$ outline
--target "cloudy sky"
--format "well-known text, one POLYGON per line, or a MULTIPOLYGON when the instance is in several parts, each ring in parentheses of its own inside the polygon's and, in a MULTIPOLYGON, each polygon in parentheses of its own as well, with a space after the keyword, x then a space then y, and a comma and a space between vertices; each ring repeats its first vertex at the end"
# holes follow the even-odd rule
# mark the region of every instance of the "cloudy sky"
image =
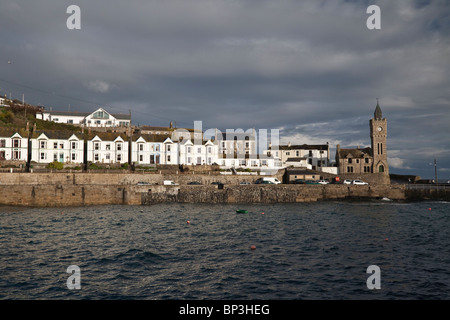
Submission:
POLYGON ((193 127, 194 120, 202 120, 204 129, 280 129, 281 143, 330 143, 333 151, 338 143, 343 147, 370 146, 369 120, 373 115, 377 97, 388 123, 388 152, 391 173, 416 174, 426 177, 434 177, 433 159, 437 159, 439 178, 450 179, 450 3, 445 0, 326 1, 272 0, 52 0, 2 0, 0 8, 0 93, 20 99, 24 93, 26 102, 55 110, 88 111, 103 107, 112 112, 131 113, 133 124, 167 125, 173 120, 180 127, 193 127), (365 12, 372 3, 381 8, 381 30, 369 30, 365 24, 371 14, 365 12), (81 10, 80 30, 68 30, 66 23, 71 15, 65 12, 70 5, 78 5, 81 10))

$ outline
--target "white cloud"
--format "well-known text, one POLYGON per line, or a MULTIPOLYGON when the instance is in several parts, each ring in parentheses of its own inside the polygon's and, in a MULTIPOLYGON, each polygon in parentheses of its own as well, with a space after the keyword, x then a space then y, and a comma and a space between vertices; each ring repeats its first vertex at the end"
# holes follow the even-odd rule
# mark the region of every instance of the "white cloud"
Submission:
POLYGON ((83 83, 83 84, 88 90, 99 93, 106 93, 110 91, 111 89, 115 87, 115 86, 108 83, 104 81, 98 80, 93 80, 95 81, 91 81, 83 83))
POLYGON ((410 169, 412 168, 406 165, 405 164, 405 160, 398 157, 388 157, 388 162, 390 167, 400 169, 410 169))

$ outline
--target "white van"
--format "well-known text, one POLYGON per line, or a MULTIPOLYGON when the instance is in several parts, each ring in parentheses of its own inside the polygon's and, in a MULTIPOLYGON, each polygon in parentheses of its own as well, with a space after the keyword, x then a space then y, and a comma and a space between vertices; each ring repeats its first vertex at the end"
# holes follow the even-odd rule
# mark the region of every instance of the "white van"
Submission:
POLYGON ((257 179, 255 183, 258 184, 278 184, 282 183, 276 178, 268 177, 263 177, 265 178, 261 178, 257 179))
POLYGON ((163 185, 179 185, 175 183, 171 180, 164 180, 163 183, 163 185))

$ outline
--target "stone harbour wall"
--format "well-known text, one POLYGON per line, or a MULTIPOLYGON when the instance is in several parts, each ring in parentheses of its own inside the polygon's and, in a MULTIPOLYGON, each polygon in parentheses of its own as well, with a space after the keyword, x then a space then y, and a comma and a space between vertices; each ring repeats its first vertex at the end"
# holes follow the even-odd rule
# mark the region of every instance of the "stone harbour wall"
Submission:
POLYGON ((374 186, 320 185, 281 185, 225 185, 223 189, 211 186, 173 186, 151 188, 146 192, 142 194, 142 204, 150 204, 170 202, 191 203, 234 203, 238 204, 253 203, 277 203, 310 202, 323 200, 352 199, 381 199, 385 197, 394 200, 405 200, 405 189, 402 185, 392 186, 386 185, 374 186))
POLYGON ((209 203, 213 204, 226 203, 244 204, 249 203, 267 203, 308 202, 324 200, 355 199, 381 199, 385 197, 394 200, 406 200, 410 201, 426 199, 449 200, 450 196, 450 187, 443 190, 410 190, 403 185, 384 184, 374 185, 289 185, 284 184, 274 185, 238 185, 242 181, 254 182, 258 176, 226 176, 194 175, 193 179, 189 174, 169 176, 162 175, 114 174, 66 173, 0 173, 0 205, 19 206, 54 207, 120 204, 127 205, 149 205, 157 203, 209 203), (176 181, 180 185, 170 186, 160 185, 164 179, 176 181), (200 181, 204 185, 186 185, 190 181, 200 181), (211 185, 211 182, 219 181, 225 185, 211 185), (137 185, 141 180, 152 184, 146 185, 137 185))

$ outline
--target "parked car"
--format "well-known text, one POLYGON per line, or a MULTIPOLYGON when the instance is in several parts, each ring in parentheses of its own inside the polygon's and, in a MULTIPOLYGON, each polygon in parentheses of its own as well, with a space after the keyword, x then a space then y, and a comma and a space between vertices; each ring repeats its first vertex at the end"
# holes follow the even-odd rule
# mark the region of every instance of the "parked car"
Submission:
POLYGON ((276 178, 268 177, 263 177, 265 178, 260 178, 255 181, 255 184, 263 184, 261 183, 268 184, 279 184, 282 182, 280 181, 276 178), (263 182, 267 182, 268 181, 272 183, 265 183, 263 182))
POLYGON ((352 184, 357 185, 368 185, 368 183, 361 180, 353 180, 352 184))
POLYGON ((149 182, 145 182, 141 181, 136 184, 138 185, 150 185, 150 183, 149 182))
POLYGON ((343 184, 352 184, 352 180, 348 179, 345 179, 343 182, 343 184))
POLYGON ((240 185, 250 185, 251 183, 246 181, 242 181, 241 183, 240 181, 240 185))
POLYGON ((186 184, 191 185, 201 185, 203 184, 197 181, 191 181, 186 184))
POLYGON ((308 180, 304 183, 307 184, 311 184, 309 185, 315 184, 319 184, 319 182, 317 181, 312 180, 308 180))
POLYGON ((305 180, 301 179, 296 179, 290 182, 293 184, 305 184, 305 180))
POLYGON ((210 183, 213 185, 219 185, 223 184, 223 183, 216 181, 214 182, 210 183))
POLYGON ((317 182, 320 184, 329 184, 329 181, 324 179, 322 179, 317 182))

